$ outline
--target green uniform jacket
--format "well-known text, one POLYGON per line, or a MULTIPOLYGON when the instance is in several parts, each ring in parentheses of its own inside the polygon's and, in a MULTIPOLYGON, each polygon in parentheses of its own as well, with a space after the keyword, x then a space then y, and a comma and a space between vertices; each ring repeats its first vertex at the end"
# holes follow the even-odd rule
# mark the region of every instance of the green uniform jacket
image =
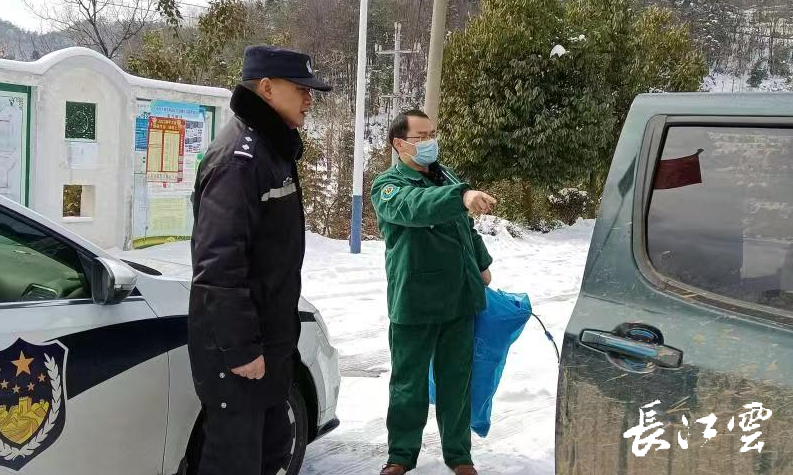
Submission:
POLYGON ((462 194, 471 187, 462 182, 448 169, 443 169, 447 184, 438 186, 422 174, 400 162, 375 178, 371 193, 371 199, 378 216, 378 224, 386 244, 387 297, 390 321, 397 324, 432 324, 445 322, 464 317, 472 317, 486 306, 485 287, 480 273, 490 267, 492 260, 480 236, 473 228, 473 223, 463 203, 462 194))

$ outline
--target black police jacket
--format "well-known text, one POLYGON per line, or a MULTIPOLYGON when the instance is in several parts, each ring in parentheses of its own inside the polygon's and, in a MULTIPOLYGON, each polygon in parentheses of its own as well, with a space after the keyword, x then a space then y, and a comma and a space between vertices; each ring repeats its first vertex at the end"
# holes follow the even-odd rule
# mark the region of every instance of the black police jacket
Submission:
POLYGON ((243 410, 253 407, 265 407, 285 400, 292 382, 294 367, 299 361, 297 347, 300 331, 298 308, 301 291, 301 271, 305 250, 305 220, 296 162, 302 156, 303 144, 297 131, 290 129, 270 106, 252 91, 240 86, 235 90, 231 100, 231 108, 236 115, 211 144, 199 168, 193 200, 195 222, 192 240, 193 277, 188 321, 189 333, 188 346, 196 391, 203 403, 228 410, 243 410), (249 380, 232 374, 231 369, 250 363, 261 355, 265 357, 266 371, 263 380, 249 380))

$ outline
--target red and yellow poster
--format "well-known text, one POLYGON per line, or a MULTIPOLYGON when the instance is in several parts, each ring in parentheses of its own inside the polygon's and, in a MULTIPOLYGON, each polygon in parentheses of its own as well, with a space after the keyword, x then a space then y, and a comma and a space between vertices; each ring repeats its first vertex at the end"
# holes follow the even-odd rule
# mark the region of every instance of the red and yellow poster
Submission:
POLYGON ((184 166, 184 144, 186 123, 185 119, 177 119, 157 117, 149 117, 148 138, 146 161, 146 173, 148 182, 179 183, 183 180, 184 166))

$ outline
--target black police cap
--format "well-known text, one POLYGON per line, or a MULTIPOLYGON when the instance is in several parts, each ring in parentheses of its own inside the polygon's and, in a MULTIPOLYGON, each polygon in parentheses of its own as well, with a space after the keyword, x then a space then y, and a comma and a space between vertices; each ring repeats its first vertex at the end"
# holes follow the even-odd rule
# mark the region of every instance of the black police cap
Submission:
POLYGON ((285 79, 297 84, 317 90, 326 92, 332 90, 331 86, 315 78, 310 56, 304 54, 281 48, 269 46, 250 46, 245 49, 242 73, 242 81, 265 78, 278 78, 285 79))

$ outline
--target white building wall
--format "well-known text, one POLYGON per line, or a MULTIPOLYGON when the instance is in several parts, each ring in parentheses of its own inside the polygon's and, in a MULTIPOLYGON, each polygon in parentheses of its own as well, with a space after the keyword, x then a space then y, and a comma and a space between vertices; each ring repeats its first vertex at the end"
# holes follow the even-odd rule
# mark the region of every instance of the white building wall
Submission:
POLYGON ((228 105, 231 93, 224 89, 170 83, 140 78, 126 74, 112 62, 94 51, 83 48, 70 48, 50 54, 33 63, 0 60, 0 82, 32 87, 30 138, 30 208, 52 219, 63 222, 65 226, 103 247, 129 248, 131 241, 133 194, 133 174, 136 169, 134 149, 136 103, 138 99, 163 100, 195 103, 216 108, 215 133, 232 117, 228 105), (73 169, 68 162, 65 122, 67 101, 96 103, 96 137, 98 158, 94 169, 73 169), (63 218, 63 185, 92 185, 95 193, 90 217, 63 218))

